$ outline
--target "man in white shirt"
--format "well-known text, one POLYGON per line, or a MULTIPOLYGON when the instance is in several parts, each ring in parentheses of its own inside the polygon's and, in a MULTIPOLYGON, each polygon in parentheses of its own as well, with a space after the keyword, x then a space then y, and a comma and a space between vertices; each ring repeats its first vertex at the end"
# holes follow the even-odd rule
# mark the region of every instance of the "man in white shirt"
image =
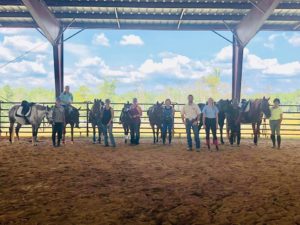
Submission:
POLYGON ((181 112, 182 120, 186 127, 187 139, 188 147, 188 151, 190 151, 192 150, 192 146, 191 129, 193 130, 195 142, 196 142, 196 151, 200 151, 200 140, 199 135, 198 122, 200 118, 200 112, 201 114, 199 107, 194 103, 193 102, 193 95, 189 95, 188 98, 188 104, 187 104, 182 108, 181 112))

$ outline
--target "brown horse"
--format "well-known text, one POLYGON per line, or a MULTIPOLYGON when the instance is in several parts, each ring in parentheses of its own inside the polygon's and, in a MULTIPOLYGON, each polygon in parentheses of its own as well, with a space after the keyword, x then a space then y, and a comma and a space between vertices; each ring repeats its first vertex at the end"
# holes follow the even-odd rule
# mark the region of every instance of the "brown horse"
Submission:
POLYGON ((247 103, 250 104, 249 110, 246 112, 243 110, 240 111, 237 123, 252 124, 252 128, 254 137, 254 144, 257 145, 260 132, 260 126, 262 122, 263 114, 268 119, 271 115, 270 107, 269 102, 269 98, 262 97, 264 98, 262 99, 251 100, 247 103))

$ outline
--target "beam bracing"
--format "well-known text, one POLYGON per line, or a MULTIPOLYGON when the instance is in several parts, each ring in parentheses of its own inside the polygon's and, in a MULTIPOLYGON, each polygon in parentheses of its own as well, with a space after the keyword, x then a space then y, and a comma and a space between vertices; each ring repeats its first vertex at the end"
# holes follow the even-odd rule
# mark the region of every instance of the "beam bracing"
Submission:
MULTIPOLYGON (((243 64, 243 52, 244 48, 262 27, 267 19, 269 18, 279 4, 281 0, 261 0, 258 4, 253 6, 249 13, 245 16, 237 26, 233 34, 233 47, 232 70, 232 99, 240 101, 241 95, 242 74, 243 64)), ((251 4, 255 4, 252 1, 251 4)))
POLYGON ((63 29, 60 23, 48 8, 46 4, 43 0, 21 0, 26 7, 34 20, 46 38, 52 44, 53 48, 54 71, 55 89, 55 94, 57 98, 62 91, 64 83, 63 64, 63 29))

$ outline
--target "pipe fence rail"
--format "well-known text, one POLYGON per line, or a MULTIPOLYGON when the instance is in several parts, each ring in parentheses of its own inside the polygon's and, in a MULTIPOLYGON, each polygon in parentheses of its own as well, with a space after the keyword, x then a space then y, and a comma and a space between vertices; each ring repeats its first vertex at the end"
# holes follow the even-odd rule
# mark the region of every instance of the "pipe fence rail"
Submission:
MULTIPOLYGON (((284 112, 282 125, 281 128, 281 135, 289 137, 300 137, 300 109, 299 105, 281 105, 284 112)), ((88 120, 89 109, 93 106, 93 102, 74 102, 73 106, 80 109, 80 128, 74 128, 74 136, 88 137, 92 135, 92 127, 88 120)), ((0 101, 0 124, 1 136, 9 136, 9 127, 8 112, 11 107, 16 104, 20 104, 20 102, 8 102, 0 101)), ((180 109, 185 104, 174 104, 175 111, 174 130, 174 137, 185 137, 186 133, 185 128, 181 120, 180 109)), ((152 103, 141 103, 140 105, 143 111, 141 126, 141 137, 151 137, 152 132, 147 115, 147 109, 154 104, 152 103)), ((119 123, 119 119, 124 103, 112 103, 115 113, 114 123, 114 127, 113 131, 116 136, 121 136, 123 133, 122 125, 119 123)), ((264 118, 261 127, 261 137, 268 138, 270 134, 269 121, 264 118)), ((51 132, 51 126, 47 122, 45 118, 39 130, 39 134, 50 136, 51 132)), ((252 128, 250 124, 242 124, 241 131, 243 137, 252 137, 252 128)), ((31 131, 30 126, 26 125, 21 128, 20 132, 20 136, 31 136, 31 131)), ((51 106, 55 104, 52 102, 42 102, 38 104, 45 105, 51 106)), ((226 138, 226 124, 224 127, 224 138, 226 138)), ((204 129, 201 129, 200 134, 204 135, 204 129)), ((67 136, 69 136, 69 128, 67 128, 67 136)))

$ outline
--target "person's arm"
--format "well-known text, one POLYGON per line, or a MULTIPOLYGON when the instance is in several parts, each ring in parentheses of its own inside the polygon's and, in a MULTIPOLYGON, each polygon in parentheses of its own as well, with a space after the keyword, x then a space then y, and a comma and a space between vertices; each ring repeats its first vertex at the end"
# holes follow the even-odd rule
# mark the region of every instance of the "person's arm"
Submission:
POLYGON ((181 115, 182 121, 185 125, 185 113, 184 106, 181 111, 181 115))
POLYGON ((282 123, 283 117, 283 112, 281 110, 280 119, 280 125, 282 123))
POLYGON ((114 111, 112 107, 111 107, 110 111, 111 109, 111 119, 110 119, 109 123, 110 125, 113 121, 114 115, 114 111))
POLYGON ((219 110, 216 106, 216 127, 218 127, 219 115, 218 117, 219 110))
POLYGON ((65 115, 65 109, 63 107, 63 124, 65 125, 66 124, 65 115))
POLYGON ((139 116, 142 117, 142 110, 140 106, 138 106, 138 108, 139 116))
POLYGON ((73 103, 73 96, 74 95, 70 94, 71 95, 71 99, 70 104, 73 103))

